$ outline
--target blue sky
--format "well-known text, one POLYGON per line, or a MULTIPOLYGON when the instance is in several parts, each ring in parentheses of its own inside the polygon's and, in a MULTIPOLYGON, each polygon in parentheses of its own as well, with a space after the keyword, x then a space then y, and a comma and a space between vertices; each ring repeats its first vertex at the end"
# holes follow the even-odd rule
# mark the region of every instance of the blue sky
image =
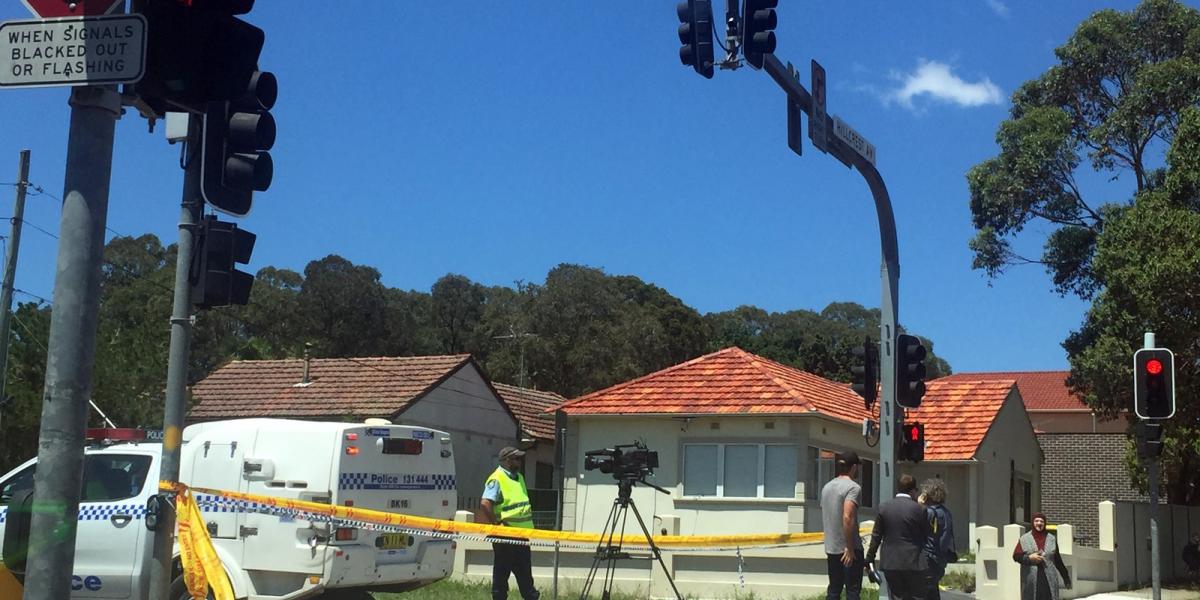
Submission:
MULTIPOLYGON (((542 280, 549 269, 562 262, 586 264, 656 283, 704 313, 749 304, 775 311, 822 308, 835 300, 879 306, 879 236, 871 196, 860 175, 806 144, 802 159, 787 150, 784 95, 765 73, 745 68, 705 80, 678 61, 674 2, 283 2, 261 1, 247 18, 268 32, 261 64, 280 81, 274 183, 239 225, 259 234, 251 269, 270 265, 301 270, 310 261, 334 253, 378 268, 388 286, 427 291, 438 277, 453 271, 490 286, 542 280)), ((817 58, 828 73, 828 108, 872 141, 894 204, 901 256, 900 321, 931 340, 956 371, 1064 369, 1068 364, 1060 343, 1082 320, 1087 304, 1055 294, 1041 267, 1018 267, 993 282, 972 268, 967 242, 973 235, 964 172, 996 152, 994 137, 1015 88, 1055 64, 1053 52, 1091 12, 1104 6, 1128 11, 1135 2, 984 0, 822 3, 787 0, 779 10, 777 57, 796 64, 807 87, 809 59, 817 58)), ((153 233, 173 243, 182 178, 177 150, 132 111, 118 121, 108 223, 119 234, 153 233)), ((47 193, 28 197, 26 221, 57 234, 69 115, 67 88, 0 90, 0 182, 14 182, 19 149, 32 149, 31 181, 47 193)), ((51 300, 56 250, 52 237, 27 227, 22 238, 17 289, 51 300)), ((1127 199, 1128 183, 1087 176, 1084 196, 1091 202, 1127 199)), ((1048 228, 1035 224, 1016 248, 1037 255, 1048 228)), ((0 11, 0 20, 29 18, 24 5, 9 0, 0 11)), ((0 186, 0 216, 11 215, 12 186, 0 186)), ((724 1, 715 0, 716 20, 723 24, 724 1)))

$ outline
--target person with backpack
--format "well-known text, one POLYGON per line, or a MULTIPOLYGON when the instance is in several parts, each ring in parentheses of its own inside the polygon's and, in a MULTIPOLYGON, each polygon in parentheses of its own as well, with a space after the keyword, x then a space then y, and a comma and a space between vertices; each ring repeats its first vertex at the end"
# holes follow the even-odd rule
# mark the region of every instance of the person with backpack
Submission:
POLYGON ((938 478, 930 478, 923 483, 921 498, 929 524, 930 533, 923 550, 927 558, 927 569, 925 573, 925 592, 923 597, 928 600, 940 600, 940 590, 939 583, 944 574, 948 563, 957 562, 958 557, 955 543, 952 514, 944 504, 946 497, 946 489, 944 481, 938 478))

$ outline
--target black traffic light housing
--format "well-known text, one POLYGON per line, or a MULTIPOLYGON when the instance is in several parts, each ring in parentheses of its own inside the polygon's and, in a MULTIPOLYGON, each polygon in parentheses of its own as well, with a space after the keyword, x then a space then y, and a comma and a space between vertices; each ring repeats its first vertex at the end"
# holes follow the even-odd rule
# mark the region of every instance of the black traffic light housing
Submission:
POLYGON ((711 0, 685 0, 677 5, 677 13, 681 23, 678 29, 678 34, 682 44, 679 53, 682 64, 692 66, 697 73, 711 79, 714 74, 713 22, 711 0))
POLYGON ((245 264, 249 262, 256 239, 254 234, 239 228, 233 223, 219 221, 213 216, 205 216, 198 227, 192 267, 189 278, 192 304, 200 309, 232 305, 244 305, 248 303, 255 276, 235 269, 237 263, 245 264))
POLYGON ((274 106, 278 91, 276 78, 271 72, 255 71, 241 96, 235 101, 209 103, 204 119, 201 159, 201 192, 206 201, 216 209, 234 216, 245 216, 251 208, 254 191, 267 191, 273 177, 273 161, 268 151, 273 147, 276 136, 276 123, 269 110, 274 106))
POLYGON ((897 336, 896 353, 896 376, 897 386, 896 395, 897 403, 906 408, 915 409, 919 407, 926 390, 924 381, 926 374, 926 368, 924 363, 927 353, 925 348, 917 337, 905 334, 897 336))
POLYGON ((1146 459, 1157 458, 1162 455, 1163 447, 1163 424, 1158 422, 1140 421, 1137 426, 1137 451, 1139 458, 1146 459))
POLYGON ((158 116, 169 110, 183 110, 201 114, 209 102, 234 100, 243 94, 256 68, 266 37, 262 30, 233 16, 250 12, 254 0, 140 0, 135 7, 147 20, 146 74, 134 87, 135 92, 158 116))
POLYGON ((869 337, 864 339, 863 345, 854 346, 855 364, 851 366, 852 382, 851 389, 863 398, 865 407, 868 412, 872 411, 874 405, 877 399, 878 387, 878 368, 879 364, 878 349, 875 343, 869 337))
POLYGON ((1143 348, 1136 351, 1134 355, 1134 409, 1136 416, 1142 419, 1170 419, 1175 413, 1174 366, 1174 356, 1171 350, 1163 348, 1143 348))
POLYGON ((759 69, 763 67, 764 55, 774 53, 776 46, 776 39, 774 30, 777 25, 777 17, 775 8, 778 4, 778 0, 743 0, 743 34, 742 38, 743 52, 747 63, 759 69))
POLYGON ((896 461, 906 461, 916 463, 923 461, 925 443, 924 430, 924 424, 917 422, 911 422, 902 424, 897 445, 896 461))

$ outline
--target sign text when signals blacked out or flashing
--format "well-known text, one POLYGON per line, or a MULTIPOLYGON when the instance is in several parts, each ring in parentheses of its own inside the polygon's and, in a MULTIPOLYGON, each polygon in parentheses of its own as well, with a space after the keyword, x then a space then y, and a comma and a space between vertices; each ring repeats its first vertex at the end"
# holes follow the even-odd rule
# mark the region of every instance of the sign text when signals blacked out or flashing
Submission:
POLYGON ((145 71, 146 20, 140 15, 120 15, 109 17, 93 17, 27 21, 11 21, 0 24, 0 87, 66 86, 137 82, 145 71))

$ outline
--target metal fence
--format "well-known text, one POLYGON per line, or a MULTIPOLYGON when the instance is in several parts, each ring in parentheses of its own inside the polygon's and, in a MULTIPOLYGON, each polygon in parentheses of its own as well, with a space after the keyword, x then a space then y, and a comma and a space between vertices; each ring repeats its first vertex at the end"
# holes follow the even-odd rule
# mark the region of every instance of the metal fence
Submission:
MULTIPOLYGON (((534 526, 539 529, 554 530, 558 529, 556 521, 556 513, 560 490, 534 488, 528 490, 532 507, 534 526)), ((458 496, 457 510, 475 511, 479 503, 479 497, 469 496, 458 496)))

